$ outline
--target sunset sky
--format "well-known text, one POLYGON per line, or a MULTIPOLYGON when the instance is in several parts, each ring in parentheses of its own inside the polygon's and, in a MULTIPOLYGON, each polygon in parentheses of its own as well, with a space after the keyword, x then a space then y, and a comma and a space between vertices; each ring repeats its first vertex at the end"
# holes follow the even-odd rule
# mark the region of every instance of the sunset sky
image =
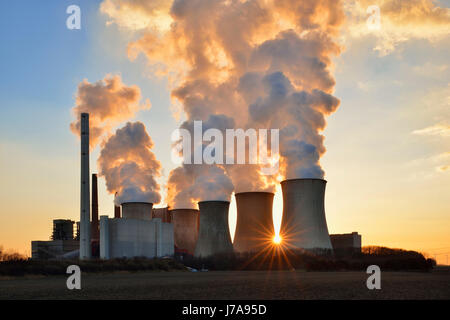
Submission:
MULTIPOLYGON (((333 58, 331 69, 336 83, 332 94, 341 101, 338 110, 328 117, 324 144, 327 150, 320 162, 327 181, 326 202, 326 216, 330 234, 356 231, 362 234, 363 245, 379 245, 423 251, 437 257, 439 263, 446 263, 446 253, 450 251, 450 1, 413 0, 409 1, 387 0, 344 1, 346 17, 335 40, 341 46, 341 54, 333 58), (379 31, 367 28, 365 8, 371 5, 380 5, 381 25, 379 31)), ((79 141, 70 130, 78 87, 84 80, 93 83, 118 74, 124 87, 138 86, 141 100, 133 102, 136 110, 130 119, 118 121, 111 130, 121 127, 129 120, 139 120, 144 124, 154 144, 152 151, 161 163, 163 175, 158 180, 162 187, 163 204, 165 200, 168 175, 176 166, 172 161, 170 136, 184 118, 171 98, 170 81, 154 69, 143 54, 135 57, 127 51, 128 45, 140 39, 144 31, 154 24, 167 29, 171 22, 162 14, 153 15, 132 6, 125 10, 117 10, 127 0, 76 0, 27 1, 19 0, 0 4, 0 35, 2 42, 0 53, 0 217, 0 246, 30 255, 31 240, 45 240, 50 237, 53 218, 79 219, 79 141), (66 7, 75 3, 81 7, 81 30, 67 30, 66 25, 66 7)), ((113 217, 113 196, 107 192, 104 179, 99 179, 99 212, 113 217)), ((91 172, 96 173, 100 149, 97 145, 91 154, 91 172)), ((283 208, 278 193, 274 209, 275 223, 279 222, 283 208)), ((230 223, 233 235, 236 211, 232 209, 230 223)))

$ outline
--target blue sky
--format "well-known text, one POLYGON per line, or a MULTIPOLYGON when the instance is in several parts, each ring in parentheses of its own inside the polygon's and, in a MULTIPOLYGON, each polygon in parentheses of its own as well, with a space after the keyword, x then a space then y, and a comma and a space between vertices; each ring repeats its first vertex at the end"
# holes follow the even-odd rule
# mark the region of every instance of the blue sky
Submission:
MULTIPOLYGON (((141 88, 143 100, 150 98, 153 105, 151 110, 138 115, 140 120, 144 122, 153 140, 159 147, 155 152, 158 158, 170 159, 170 145, 167 140, 175 125, 169 109, 169 94, 165 80, 150 79, 143 71, 146 67, 139 61, 129 62, 126 53, 127 34, 117 34, 117 28, 105 28, 105 21, 98 11, 99 1, 53 1, 17 1, 0 4, 0 35, 3 45, 0 54, 0 141, 2 184, 2 201, 7 202, 13 199, 28 197, 24 203, 16 208, 18 219, 5 230, 0 230, 0 243, 8 243, 2 239, 19 231, 23 223, 35 223, 36 229, 30 236, 44 239, 48 238, 49 224, 52 218, 63 216, 76 220, 77 216, 78 172, 78 140, 68 129, 72 118, 71 110, 78 84, 85 78, 90 82, 101 80, 108 73, 121 74, 124 83, 137 85, 141 88), (66 25, 66 7, 74 3, 81 6, 82 30, 67 30, 66 25), (45 203, 41 208, 45 213, 45 218, 31 212, 40 200, 45 203), (163 117, 164 121, 149 121, 163 117)), ((106 193, 103 180, 100 180, 100 206, 107 214, 112 204, 112 197, 106 193)), ((91 156, 91 172, 96 171, 97 148, 91 156)), ((1 214, 2 223, 8 218, 1 214)))

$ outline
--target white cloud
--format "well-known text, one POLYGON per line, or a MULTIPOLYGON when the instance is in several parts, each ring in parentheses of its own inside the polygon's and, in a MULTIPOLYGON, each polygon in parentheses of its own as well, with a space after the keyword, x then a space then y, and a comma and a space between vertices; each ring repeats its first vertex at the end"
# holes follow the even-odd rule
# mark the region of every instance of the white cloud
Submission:
POLYGON ((441 124, 437 124, 423 129, 413 131, 412 134, 419 135, 433 136, 437 135, 442 136, 450 136, 450 125, 441 124))
POLYGON ((439 7, 435 1, 431 0, 347 0, 345 3, 348 21, 347 27, 347 31, 350 37, 357 38, 365 37, 372 35, 376 37, 376 44, 374 48, 382 56, 392 53, 400 43, 415 39, 426 39, 432 41, 437 41, 450 36, 450 9, 439 7), (366 24, 370 16, 367 12, 368 6, 378 6, 380 9, 381 27, 376 29, 370 27, 366 24))

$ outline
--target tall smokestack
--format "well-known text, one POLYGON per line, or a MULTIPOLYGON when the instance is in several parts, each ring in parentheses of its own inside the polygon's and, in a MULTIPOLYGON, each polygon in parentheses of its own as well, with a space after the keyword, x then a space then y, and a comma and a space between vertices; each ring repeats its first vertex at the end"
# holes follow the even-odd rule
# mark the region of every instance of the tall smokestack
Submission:
POLYGON ((175 209, 171 210, 172 216, 172 223, 174 227, 174 241, 177 248, 182 250, 186 250, 189 254, 193 255, 194 253, 198 237, 199 215, 199 211, 195 209, 175 209))
POLYGON ((289 247, 295 248, 314 249, 312 248, 332 249, 332 247, 328 231, 324 207, 324 202, 326 181, 321 179, 294 179, 292 180, 286 180, 281 182, 283 197, 283 214, 281 226, 281 235, 283 243, 289 247))
POLYGON ((121 218, 121 211, 120 206, 114 205, 114 218, 121 218))
MULTIPOLYGON (((115 204, 114 205, 114 218, 121 218, 121 210, 120 206, 119 206, 115 204)), ((115 199, 117 196, 117 191, 115 194, 115 199)))
POLYGON ((92 217, 91 232, 91 236, 92 240, 99 240, 99 227, 98 206, 98 189, 97 178, 97 174, 92 174, 92 217))
POLYGON ((89 113, 81 113, 81 181, 80 206, 80 259, 91 259, 91 246, 90 213, 90 192, 89 179, 90 181, 89 170, 89 113))
POLYGON ((274 194, 267 192, 245 192, 245 193, 236 193, 237 216, 236 231, 233 246, 235 251, 240 252, 253 252, 262 250, 272 243, 274 232, 272 212, 274 194))
POLYGON ((198 257, 205 257, 219 253, 233 252, 233 248, 229 231, 228 219, 229 201, 203 201, 198 203, 200 211, 199 228, 198 240, 196 246, 194 255, 198 257))

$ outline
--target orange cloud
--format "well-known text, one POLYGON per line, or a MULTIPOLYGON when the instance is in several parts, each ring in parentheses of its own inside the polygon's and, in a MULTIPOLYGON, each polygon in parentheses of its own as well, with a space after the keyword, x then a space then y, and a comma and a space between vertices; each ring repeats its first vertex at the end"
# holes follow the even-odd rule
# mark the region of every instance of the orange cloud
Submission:
POLYGON ((422 129, 413 131, 413 134, 420 135, 429 135, 434 136, 432 135, 446 136, 450 136, 450 125, 438 124, 433 126, 432 126, 422 129))
POLYGON ((172 21, 169 13, 171 5, 171 1, 165 0, 136 0, 132 1, 120 0, 106 0, 100 4, 100 11, 108 16, 110 19, 106 24, 110 24, 114 23, 125 29, 136 31, 148 28, 156 28, 160 30, 165 30, 169 28, 172 21))
POLYGON ((150 109, 150 102, 146 101, 144 104, 140 104, 141 96, 140 88, 134 85, 130 86, 123 84, 120 75, 107 75, 104 79, 90 84, 85 78, 78 86, 76 97, 76 103, 72 110, 73 115, 77 118, 70 124, 70 129, 74 134, 79 135, 80 125, 80 114, 86 112, 90 114, 90 143, 92 149, 100 142, 101 138, 115 126, 124 121, 134 117, 139 110, 150 109))
POLYGON ((432 41, 439 40, 450 35, 450 9, 439 7, 435 1, 429 0, 348 0, 346 3, 346 9, 348 18, 347 31, 352 37, 360 37, 367 36, 371 34, 377 36, 377 44, 374 49, 380 52, 381 55, 386 55, 393 51, 400 43, 414 39, 426 39, 432 41), (380 7, 381 27, 377 30, 372 30, 366 25, 369 15, 366 10, 370 6, 376 6, 380 7))
MULTIPOLYGON (((181 104, 189 124, 194 120, 209 122, 215 119, 232 119, 235 128, 266 128, 280 129, 280 144, 282 171, 288 178, 322 178, 324 174, 319 161, 325 150, 322 132, 326 126, 326 117, 338 109, 339 100, 332 96, 335 84, 332 72, 332 58, 340 53, 340 46, 335 42, 345 18, 342 1, 332 0, 245 0, 180 0, 163 2, 155 1, 149 8, 145 1, 137 0, 105 0, 109 7, 107 11, 102 4, 102 11, 115 23, 130 30, 139 29, 136 40, 128 44, 128 55, 133 60, 141 53, 158 75, 169 76, 172 98, 181 104), (157 13, 167 18, 152 20, 148 25, 142 24, 137 28, 127 24, 130 16, 144 16, 149 21, 157 13), (169 28, 165 22, 171 20, 169 28)), ((173 202, 191 205, 193 200, 210 200, 227 198, 232 190, 225 176, 229 176, 238 192, 273 189, 273 183, 260 174, 258 165, 244 167, 218 166, 214 168, 193 169, 186 167, 173 171, 169 180, 169 197, 173 202), (189 176, 193 182, 200 181, 209 188, 185 188, 183 176, 189 176), (227 188, 212 188, 211 175, 217 181, 223 181, 227 188), (206 189, 211 192, 203 195, 198 193, 199 189, 206 189), (182 201, 175 200, 182 195, 182 201)))

